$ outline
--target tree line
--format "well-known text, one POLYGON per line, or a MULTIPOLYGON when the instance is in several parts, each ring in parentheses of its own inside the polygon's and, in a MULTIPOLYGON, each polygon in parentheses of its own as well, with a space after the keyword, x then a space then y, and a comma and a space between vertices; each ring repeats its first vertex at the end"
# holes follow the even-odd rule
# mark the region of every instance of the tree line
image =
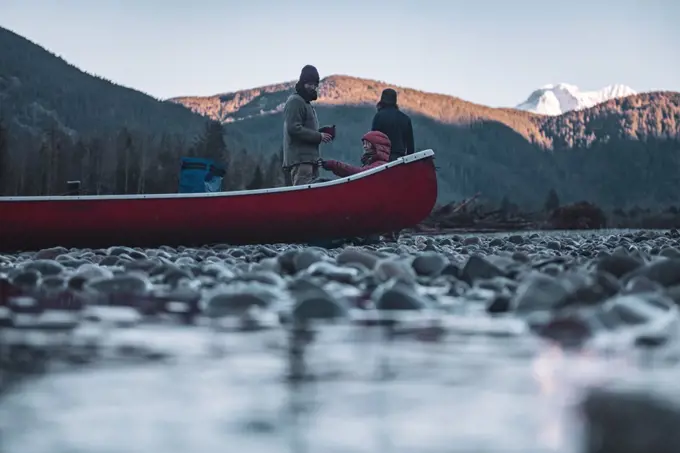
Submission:
POLYGON ((277 152, 253 155, 244 149, 235 150, 229 149, 226 143, 223 127, 219 122, 207 121, 204 131, 193 140, 187 140, 184 136, 177 134, 152 135, 122 127, 115 133, 98 135, 94 137, 73 137, 55 124, 37 136, 12 136, 8 120, 0 118, 0 194, 4 196, 40 196, 65 194, 68 180, 77 180, 81 182, 81 193, 90 195, 168 193, 177 192, 181 157, 203 157, 215 160, 226 168, 223 190, 230 191, 247 189, 251 190, 269 187, 278 187, 284 184, 281 166, 281 154, 277 152))

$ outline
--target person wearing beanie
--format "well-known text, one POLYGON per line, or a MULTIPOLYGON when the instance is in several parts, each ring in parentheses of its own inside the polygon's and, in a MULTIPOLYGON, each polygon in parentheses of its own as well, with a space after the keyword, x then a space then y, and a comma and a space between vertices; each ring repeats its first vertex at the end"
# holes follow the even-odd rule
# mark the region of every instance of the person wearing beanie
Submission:
POLYGON ((390 156, 390 162, 404 156, 415 152, 413 129, 411 119, 399 109, 397 101, 397 93, 394 89, 388 88, 382 91, 381 97, 377 105, 378 110, 373 119, 372 126, 372 130, 382 132, 388 136, 392 144, 390 156))
POLYGON ((286 178, 287 185, 302 185, 309 184, 318 177, 319 144, 329 142, 334 138, 330 133, 319 131, 319 124, 316 112, 311 102, 317 100, 320 78, 317 69, 311 65, 306 65, 302 69, 299 79, 295 86, 295 92, 288 98, 284 108, 283 143, 283 167, 286 178))

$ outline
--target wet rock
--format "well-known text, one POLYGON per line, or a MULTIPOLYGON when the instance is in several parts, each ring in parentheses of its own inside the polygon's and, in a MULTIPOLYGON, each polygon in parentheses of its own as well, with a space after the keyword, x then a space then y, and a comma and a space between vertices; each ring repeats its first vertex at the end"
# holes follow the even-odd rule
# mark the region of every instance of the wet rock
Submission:
POLYGON ((542 337, 550 340, 564 348, 580 348, 590 339, 595 335, 597 331, 592 324, 583 313, 576 312, 556 316, 543 325, 539 326, 535 331, 542 337))
POLYGON ((44 249, 37 252, 35 254, 33 257, 34 260, 54 260, 60 255, 66 254, 68 251, 65 247, 54 247, 52 248, 44 249))
POLYGON ((412 266, 417 274, 422 276, 435 277, 441 274, 441 273, 448 263, 448 261, 442 254, 430 252, 421 254, 415 257, 412 262, 412 266))
POLYGON ((659 251, 659 255, 667 258, 680 259, 680 251, 678 248, 674 247, 668 247, 659 251))
POLYGON ((556 278, 540 273, 534 273, 519 284, 517 291, 513 298, 512 303, 515 313, 520 314, 527 314, 534 311, 545 310, 550 310, 559 306, 570 294, 567 290, 556 278))
POLYGON ((147 254, 138 250, 132 249, 128 249, 127 253, 122 253, 117 255, 121 260, 128 261, 146 260, 149 258, 147 254))
POLYGON ((152 289, 152 285, 150 284, 149 280, 139 275, 120 275, 109 278, 94 279, 87 282, 86 287, 89 290, 101 293, 108 294, 122 293, 123 294, 145 294, 152 289))
POLYGON ((638 276, 643 276, 650 280, 658 283, 666 287, 680 284, 680 259, 668 258, 662 258, 638 268, 627 275, 628 279, 638 276))
POLYGON ((549 241, 548 243, 547 241, 546 247, 551 250, 555 250, 557 251, 562 250, 562 246, 560 242, 556 241, 549 241))
POLYGON ((66 282, 65 278, 56 275, 52 275, 44 278, 41 282, 41 289, 47 291, 54 291, 61 290, 66 288, 66 282))
POLYGON ((486 257, 479 255, 471 255, 467 261, 461 272, 461 278, 465 281, 470 284, 479 279, 491 279, 495 277, 504 276, 505 272, 493 263, 486 257))
POLYGON ((513 244, 524 244, 525 242, 525 240, 523 236, 521 235, 511 235, 507 238, 508 242, 509 242, 513 244))
POLYGON ((235 276, 232 281, 255 282, 276 287, 281 287, 285 286, 285 281, 282 277, 275 273, 270 271, 251 271, 235 276))
MULTIPOLYGON (((234 278, 235 274, 229 267, 222 263, 211 263, 201 266, 199 273, 202 275, 211 277, 217 280, 223 281, 234 278)), ((173 266, 167 268, 164 272, 166 281, 178 278, 190 278, 188 271, 179 269, 173 266)))
POLYGON ((364 250, 356 248, 347 248, 337 255, 336 260, 337 264, 342 266, 345 265, 359 264, 370 270, 374 268, 379 259, 376 255, 364 250))
POLYGON ((113 278, 113 272, 106 268, 93 264, 84 264, 77 268, 74 276, 81 277, 86 280, 95 279, 97 278, 102 279, 113 278))
POLYGON ((487 305, 486 310, 488 313, 492 314, 509 313, 512 309, 512 300, 511 296, 503 294, 496 294, 491 300, 489 304, 487 305))
POLYGON ((343 283, 354 283, 358 277, 359 271, 356 269, 349 267, 341 267, 326 261, 319 261, 310 265, 306 270, 306 274, 313 276, 322 276, 329 280, 336 281, 343 283))
POLYGON ((309 288, 305 290, 300 290, 295 293, 296 302, 292 309, 291 314, 292 319, 296 321, 308 322, 313 321, 326 321, 344 319, 348 317, 349 309, 348 305, 341 300, 332 296, 330 293, 321 288, 309 288))
POLYGON ((470 236, 472 237, 467 237, 465 238, 461 241, 463 245, 476 245, 481 243, 480 238, 475 236, 470 236))
POLYGON ((452 277, 459 278, 461 274, 461 270, 459 266, 453 263, 449 263, 441 270, 440 275, 444 276, 448 276, 452 277))
POLYGON ((10 278, 11 283, 14 285, 25 288, 29 288, 38 286, 41 280, 41 274, 37 270, 31 269, 27 269, 29 270, 24 270, 14 273, 10 278))
POLYGON ((615 389, 593 388, 588 393, 580 405, 580 412, 584 417, 586 425, 584 453, 646 453, 650 452, 665 453, 674 453, 680 450, 680 432, 677 428, 680 424, 680 406, 675 399, 654 390, 647 391, 636 389, 615 389))
POLYGON ((666 295, 670 298, 678 305, 680 305, 680 285, 675 285, 666 289, 666 295))
POLYGON ((74 290, 79 291, 83 290, 86 283, 87 283, 88 279, 81 275, 72 275, 67 282, 67 287, 70 289, 74 290))
POLYGON ((285 251, 278 256, 279 265, 283 273, 287 275, 294 275, 297 271, 296 265, 294 260, 298 253, 299 252, 295 249, 285 251))
POLYGON ((39 272, 43 276, 47 276, 58 275, 64 272, 65 268, 62 264, 54 260, 43 259, 35 260, 26 263, 22 268, 27 271, 33 270, 39 272))
POLYGON ((389 258, 378 261, 374 270, 374 275, 378 282, 385 282, 391 279, 397 279, 409 283, 415 283, 416 279, 416 276, 414 271, 410 264, 403 260, 389 258))
POLYGON ((244 258, 247 256, 247 252, 241 248, 235 248, 230 251, 229 255, 232 257, 237 258, 244 258))
POLYGON ((266 308, 270 305, 271 301, 270 295, 263 291, 252 292, 246 291, 231 291, 215 294, 209 299, 206 305, 205 314, 211 318, 216 318, 232 316, 242 316, 253 307, 266 308))
POLYGON ((512 259, 520 263, 528 263, 532 260, 531 259, 528 254, 524 252, 517 251, 512 254, 512 259))
POLYGON ((622 277, 624 275, 632 272, 644 265, 642 261, 626 254, 620 254, 618 255, 607 255, 600 257, 597 261, 597 268, 610 274, 618 278, 622 277))
POLYGON ((319 250, 312 248, 307 248, 297 253, 293 259, 293 263, 295 267, 296 272, 302 271, 306 269, 313 264, 320 261, 324 260, 326 256, 324 253, 319 250))
POLYGON ((376 289, 372 297, 378 310, 386 310, 390 311, 399 310, 421 310, 429 307, 430 305, 426 299, 418 294, 412 286, 400 281, 392 281, 376 289))
POLYGON ((157 266, 157 262, 152 260, 146 259, 135 259, 132 261, 130 261, 123 264, 123 268, 127 271, 142 271, 147 272, 149 271, 157 266))
POLYGON ((322 289, 322 280, 313 278, 307 275, 302 274, 293 279, 289 280, 287 287, 290 292, 294 297, 297 293, 311 290, 315 290, 322 289))
POLYGON ((635 276, 630 279, 626 284, 623 290, 627 293, 639 293, 656 292, 663 291, 663 286, 660 284, 644 276, 635 276))
POLYGON ((277 274, 281 273, 281 267, 279 261, 275 258, 264 258, 258 262, 257 266, 252 270, 261 271, 272 272, 277 274))
POLYGON ((567 305, 592 305, 603 301, 616 293, 620 286, 616 280, 610 279, 606 273, 600 273, 594 274, 576 271, 570 271, 558 276, 557 279, 562 287, 564 287, 567 293, 564 299, 557 305, 560 307, 567 305))
POLYGON ((127 254, 134 251, 134 250, 128 247, 116 246, 112 247, 109 247, 106 251, 106 255, 113 256, 118 256, 122 255, 127 254))
POLYGON ((120 263, 122 262, 120 258, 119 257, 114 255, 115 256, 106 256, 101 259, 98 264, 111 267, 116 266, 120 263))

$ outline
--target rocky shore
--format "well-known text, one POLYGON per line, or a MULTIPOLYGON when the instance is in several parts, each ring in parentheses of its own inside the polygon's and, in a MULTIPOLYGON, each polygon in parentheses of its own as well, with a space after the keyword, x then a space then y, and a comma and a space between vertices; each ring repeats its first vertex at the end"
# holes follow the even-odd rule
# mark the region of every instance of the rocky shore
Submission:
MULTIPOLYGON (((256 413, 270 413, 272 402, 286 396, 285 385, 313 385, 326 412, 317 418, 327 423, 347 416, 377 423, 369 408, 385 403, 374 394, 386 391, 395 413, 406 410, 425 418, 412 424, 430 433, 429 437, 395 428, 391 435, 407 439, 389 447, 376 445, 376 439, 345 443, 345 451, 410 451, 488 451, 514 451, 509 444, 526 451, 661 452, 650 439, 665 432, 664 445, 680 450, 680 440, 664 427, 680 421, 680 409, 670 403, 657 423, 640 423, 649 439, 611 449, 620 423, 637 423, 634 411, 611 411, 612 404, 654 406, 653 397, 602 391, 602 381, 622 380, 628 369, 675 367, 680 295, 680 235, 676 230, 433 236, 404 236, 397 242, 329 249, 285 245, 139 249, 120 247, 98 250, 57 248, 0 256, 0 392, 0 426, 18 426, 8 414, 19 407, 41 420, 30 432, 45 428, 51 409, 68 418, 68 405, 60 409, 37 407, 54 404, 56 396, 39 398, 29 390, 64 392, 67 388, 119 388, 113 393, 130 405, 155 404, 178 408, 180 398, 198 420, 214 419, 197 413, 197 405, 211 405, 207 392, 228 393, 245 405, 244 393, 270 392, 256 413), (561 402, 555 413, 579 413, 583 432, 562 440, 557 451, 539 439, 548 391, 549 379, 535 370, 548 356, 554 364, 600 360, 599 377, 567 386, 578 395, 576 409, 561 402), (475 436, 473 424, 434 432, 432 417, 452 418, 446 407, 458 413, 478 410, 496 419, 475 436), (238 363, 241 386, 216 379, 217 364, 238 363), (463 391, 448 381, 473 382, 474 369, 479 372, 477 387, 463 391), (527 402, 527 422, 512 421, 523 397, 527 402), (128 385, 147 389, 133 401, 119 389, 128 385), (189 365, 178 372, 177 362, 212 359, 201 363, 202 374, 189 365), (497 410, 481 407, 494 390, 497 410), (340 397, 355 402, 351 410, 338 407, 340 397), (183 374, 172 383, 160 383, 167 373, 183 374), (516 402, 502 401, 512 389, 521 394, 516 402), (120 372, 110 369, 112 362, 125 365, 120 372), (364 392, 371 405, 351 393, 364 392), (341 359, 330 359, 332 349, 341 359), (608 397, 618 403, 601 403, 608 397)), ((202 450, 224 442, 250 442, 244 432, 278 430, 279 422, 261 420, 212 440, 181 436, 183 448, 151 438, 165 422, 153 427, 134 444, 122 440, 106 447, 105 438, 63 427, 46 437, 64 447, 61 451, 138 451, 160 448, 170 451, 202 450)), ((3 451, 47 451, 48 443, 0 427, 3 451)), ((315 433, 314 448, 329 451, 332 437, 327 427, 302 430, 315 433)), ((116 404, 100 394, 83 390, 91 402, 73 394, 80 406, 116 404)), ((136 417, 121 409, 104 416, 132 419, 136 417)), ((175 416, 165 421, 181 430, 182 418, 175 416)), ((363 429, 345 421, 350 432, 363 429)), ((76 406, 74 417, 86 416, 76 406)))

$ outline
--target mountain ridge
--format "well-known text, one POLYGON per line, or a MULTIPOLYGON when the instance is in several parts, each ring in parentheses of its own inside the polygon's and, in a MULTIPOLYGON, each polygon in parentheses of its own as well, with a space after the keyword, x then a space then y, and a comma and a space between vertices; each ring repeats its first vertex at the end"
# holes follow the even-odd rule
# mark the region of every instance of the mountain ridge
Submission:
MULTIPOLYGON (((374 108, 384 88, 394 88, 399 92, 399 106, 407 112, 423 115, 447 124, 468 124, 484 118, 499 121, 512 127, 531 139, 541 142, 538 124, 541 116, 511 108, 497 108, 475 103, 453 96, 394 85, 382 81, 345 75, 332 75, 323 78, 319 91, 319 98, 315 103, 318 107, 347 106, 374 108)), ((293 92, 295 82, 290 81, 240 91, 208 96, 176 97, 167 100, 181 104, 194 112, 224 123, 230 123, 246 119, 250 119, 266 114, 280 113, 288 96, 293 92)))
POLYGON ((101 132, 110 123, 132 126, 136 123, 148 130, 157 133, 185 130, 189 136, 200 133, 206 119, 173 103, 158 99, 133 88, 114 83, 105 78, 85 72, 56 54, 40 46, 29 39, 0 26, 0 102, 1 112, 13 118, 13 123, 30 131, 35 124, 39 128, 56 126, 63 132, 70 135, 77 131, 101 132), (77 111, 67 107, 73 103, 80 104, 77 111))
MULTIPOLYGON (((343 74, 332 74, 321 79, 319 97, 315 102, 316 105, 375 105, 379 99, 382 88, 392 88, 398 91, 400 95, 400 106, 403 102, 404 96, 409 97, 414 95, 434 99, 446 99, 471 105, 484 109, 503 111, 516 111, 514 107, 493 107, 469 101, 457 96, 398 85, 381 80, 343 74), (339 98, 333 91, 333 87, 351 85, 353 84, 362 84, 367 86, 375 96, 371 98, 360 97, 360 100, 354 99, 339 98), (380 87, 379 91, 376 87, 380 87)), ((224 102, 243 96, 254 96, 261 93, 275 93, 283 91, 287 92, 286 96, 293 92, 296 80, 284 81, 240 90, 216 93, 211 95, 190 95, 176 96, 165 99, 167 101, 187 105, 194 105, 201 102, 220 100, 224 102)))
MULTIPOLYGON (((554 140, 549 131, 555 128, 555 124, 568 124, 571 113, 579 111, 587 112, 598 105, 605 104, 616 110, 616 104, 607 104, 610 100, 631 98, 633 104, 651 95, 655 100, 659 96, 675 96, 673 91, 660 91, 636 94, 623 97, 618 96, 595 103, 592 107, 570 110, 558 115, 545 115, 508 107, 492 107, 475 103, 453 96, 402 87, 377 80, 344 75, 330 75, 323 79, 320 87, 319 98, 315 103, 319 109, 336 106, 350 106, 373 109, 382 89, 390 87, 398 90, 400 107, 411 114, 422 115, 443 123, 453 125, 468 124, 484 120, 498 121, 510 127, 531 142, 547 149, 552 149, 554 140), (566 122, 557 118, 566 117, 566 122)), ((180 103, 195 112, 221 122, 228 123, 257 118, 263 115, 274 115, 280 113, 289 94, 293 92, 295 82, 289 81, 250 89, 207 96, 170 97, 169 102, 180 103)), ((624 85, 610 85, 612 93, 620 93, 629 88, 624 85)), ((563 87, 568 84, 546 85, 546 87, 563 87)), ((587 113, 582 120, 589 118, 587 113)))

